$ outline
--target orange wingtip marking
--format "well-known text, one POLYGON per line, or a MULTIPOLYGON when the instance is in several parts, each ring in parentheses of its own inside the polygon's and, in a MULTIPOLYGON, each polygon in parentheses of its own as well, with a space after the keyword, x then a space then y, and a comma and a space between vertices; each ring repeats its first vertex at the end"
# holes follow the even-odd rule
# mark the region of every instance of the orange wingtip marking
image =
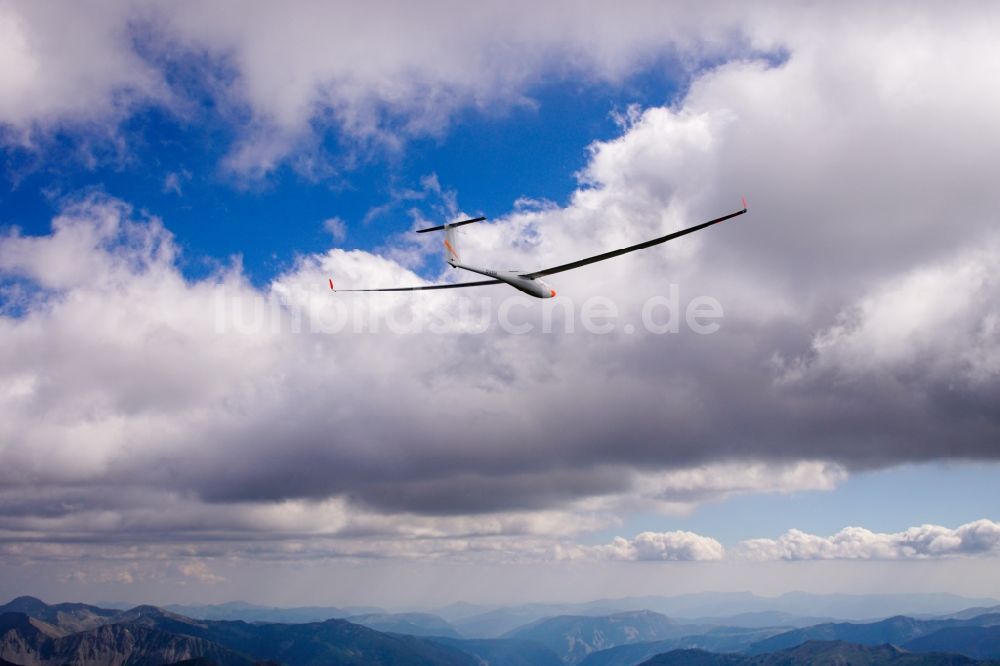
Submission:
POLYGON ((329 280, 329 285, 331 290, 335 290, 334 283, 331 277, 329 280))
POLYGON ((550 289, 550 297, 555 297, 557 294, 556 290, 550 289))
POLYGON ((748 209, 747 201, 744 195, 741 198, 743 206, 743 209, 746 210, 748 209))
POLYGON ((457 253, 448 240, 444 240, 444 246, 448 249, 451 254, 458 258, 458 254, 457 253))

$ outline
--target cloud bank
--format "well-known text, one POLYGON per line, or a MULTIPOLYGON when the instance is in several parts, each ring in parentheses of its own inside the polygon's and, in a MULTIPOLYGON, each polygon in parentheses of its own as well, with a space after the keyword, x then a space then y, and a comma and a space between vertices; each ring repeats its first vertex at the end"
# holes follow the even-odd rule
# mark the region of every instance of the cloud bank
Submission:
POLYGON ((920 560, 1000 556, 1000 523, 987 519, 981 519, 954 528, 925 524, 894 533, 877 533, 862 527, 846 527, 828 538, 792 529, 776 539, 758 538, 741 541, 728 551, 716 539, 686 531, 658 532, 643 532, 630 539, 617 537, 609 544, 598 546, 581 546, 574 552, 579 557, 628 561, 718 561, 723 559, 752 561, 855 560, 920 560))
MULTIPOLYGON (((106 195, 69 199, 47 235, 30 237, 8 229, 0 240, 3 306, 0 328, 1 533, 8 553, 79 552, 71 544, 166 544, 212 558, 235 550, 249 557, 496 551, 518 557, 518 543, 544 554, 560 539, 614 526, 630 510, 681 512, 740 493, 830 489, 854 469, 925 460, 998 458, 1000 350, 996 174, 1000 165, 996 43, 981 12, 900 6, 851 12, 766 5, 749 19, 730 7, 723 25, 740 20, 749 50, 784 50, 786 60, 732 59, 695 75, 686 96, 669 106, 633 110, 616 139, 596 143, 568 205, 521 208, 463 235, 463 252, 486 264, 538 268, 661 234, 735 209, 740 192, 750 196, 752 214, 676 244, 552 279, 561 297, 542 305, 505 292, 357 296, 324 290, 330 275, 345 287, 420 283, 433 249, 409 238, 389 238, 386 254, 339 249, 307 256, 263 288, 251 287, 236 262, 205 279, 188 280, 177 269, 178 250, 164 222, 106 195), (717 334, 566 331, 589 296, 609 299, 623 322, 639 322, 645 305, 669 294, 676 284, 684 301, 709 294, 725 307, 717 334), (518 335, 495 324, 504 311, 532 331, 518 335)), ((225 52, 236 72, 222 92, 252 109, 248 133, 272 138, 234 147, 233 168, 266 170, 295 151, 313 125, 341 127, 358 141, 387 141, 385 118, 411 132, 443 131, 433 123, 457 107, 515 98, 555 51, 594 77, 615 77, 666 46, 698 53, 719 34, 671 13, 670 30, 637 9, 608 22, 571 23, 557 40, 541 27, 482 14, 506 40, 453 54, 457 44, 403 23, 432 24, 435 13, 361 22, 417 41, 329 39, 330 8, 318 7, 315 21, 289 20, 220 3, 197 26, 189 10, 146 14, 174 47, 225 52), (396 45, 359 69, 365 42, 396 45), (331 54, 312 60, 321 32, 331 54), (595 56, 576 61, 583 43, 595 56)), ((45 50, 49 16, 32 5, 4 5, 4 69, 2 123, 23 132, 48 119, 127 115, 130 104, 174 102, 153 65, 122 47, 121 24, 135 6, 113 3, 98 27, 82 25, 79 40, 99 35, 114 66, 75 61, 72 50, 45 50), (21 74, 57 68, 66 56, 66 82, 21 74), (96 80, 79 101, 70 94, 88 76, 96 80)), ((711 538, 672 534, 616 541, 602 552, 626 559, 700 559, 719 552, 711 538)), ((755 546, 766 553, 848 552, 865 534, 826 541, 798 534, 755 546)), ((888 552, 929 549, 873 537, 888 552)))

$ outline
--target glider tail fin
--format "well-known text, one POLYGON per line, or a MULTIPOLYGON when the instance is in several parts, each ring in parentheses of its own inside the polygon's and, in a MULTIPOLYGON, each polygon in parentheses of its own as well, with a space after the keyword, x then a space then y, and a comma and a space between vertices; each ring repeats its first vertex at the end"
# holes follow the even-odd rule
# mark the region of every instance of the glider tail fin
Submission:
POLYGON ((461 261, 460 260, 457 250, 457 234, 453 226, 447 225, 445 228, 445 239, 443 243, 445 248, 447 260, 450 265, 454 266, 461 261))
POLYGON ((485 216, 475 218, 428 228, 417 230, 417 233, 424 233, 434 231, 445 230, 445 236, 444 245, 448 263, 453 266, 461 262, 457 250, 457 234, 454 232, 456 227, 485 220, 485 216))

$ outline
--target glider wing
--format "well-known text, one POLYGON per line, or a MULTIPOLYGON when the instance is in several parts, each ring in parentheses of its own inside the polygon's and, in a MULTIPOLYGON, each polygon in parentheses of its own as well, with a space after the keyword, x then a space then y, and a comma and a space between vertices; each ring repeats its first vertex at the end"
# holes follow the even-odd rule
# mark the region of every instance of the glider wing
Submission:
POLYGON ((488 280, 459 283, 434 285, 413 287, 405 287, 370 289, 336 289, 331 278, 330 283, 331 289, 338 292, 384 292, 447 289, 459 288, 500 284, 502 280, 488 280))
POLYGON ((747 212, 746 203, 743 199, 744 208, 743 209, 698 225, 627 247, 607 252, 553 267, 520 275, 524 278, 533 279, 570 270, 657 245, 694 232, 743 214, 747 212))

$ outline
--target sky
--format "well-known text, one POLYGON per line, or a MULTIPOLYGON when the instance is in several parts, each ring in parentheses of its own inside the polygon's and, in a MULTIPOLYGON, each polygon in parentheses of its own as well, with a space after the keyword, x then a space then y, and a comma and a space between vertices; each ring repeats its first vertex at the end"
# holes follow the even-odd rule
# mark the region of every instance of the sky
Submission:
POLYGON ((141 3, 108 0, 84 4, 0 2, 0 598, 32 593, 47 600, 415 605, 560 601, 707 590, 945 592, 1000 598, 1000 280, 997 276, 1000 151, 1000 54, 991 30, 996 3, 589 3, 336 3, 141 3), (412 234, 419 228, 483 214, 489 221, 461 228, 459 253, 473 264, 530 271, 652 238, 738 210, 745 195, 749 213, 665 245, 548 278, 558 297, 542 301, 501 286, 394 295, 330 292, 328 279, 343 289, 430 284, 464 279, 444 263, 437 234, 412 234))

